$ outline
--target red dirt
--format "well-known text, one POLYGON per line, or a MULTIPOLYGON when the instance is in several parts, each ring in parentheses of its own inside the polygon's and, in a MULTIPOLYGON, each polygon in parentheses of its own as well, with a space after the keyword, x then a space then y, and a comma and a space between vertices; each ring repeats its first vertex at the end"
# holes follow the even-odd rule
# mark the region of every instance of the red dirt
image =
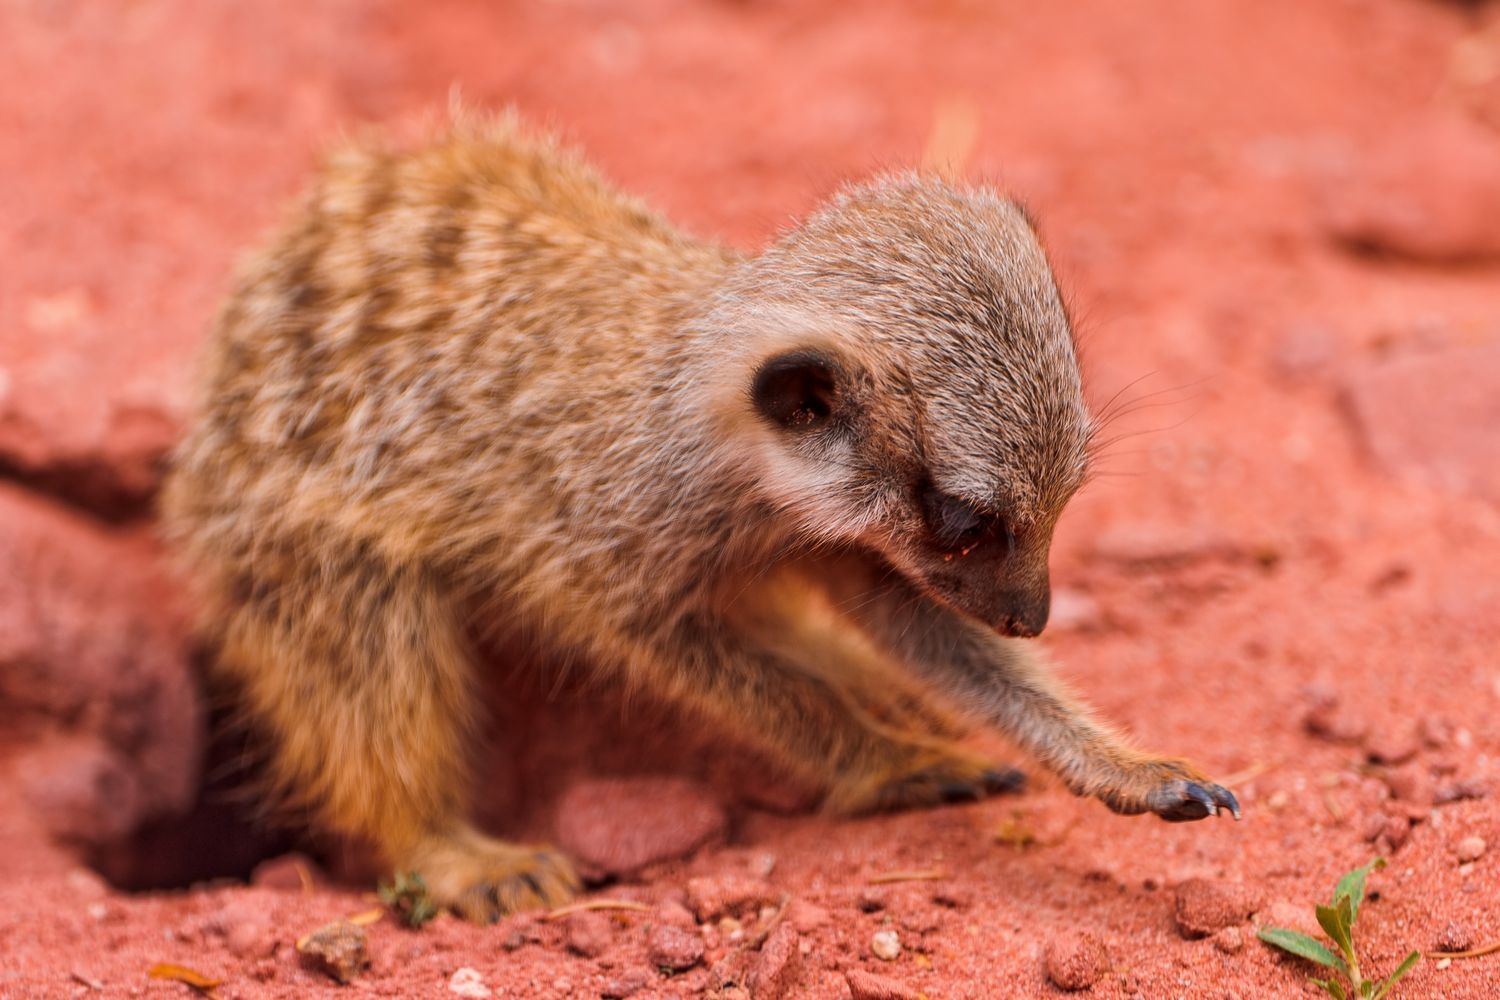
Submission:
MULTIPOLYGON (((134 526, 181 418, 188 369, 228 268, 338 129, 410 120, 443 107, 452 86, 477 105, 512 105, 574 138, 612 175, 696 231, 754 246, 849 175, 917 160, 928 145, 964 151, 964 124, 976 127, 967 173, 1010 187, 1036 211, 1075 309, 1096 398, 1129 397, 1105 471, 1063 518, 1054 558, 1059 617, 1044 641, 1068 678, 1147 746, 1179 752, 1236 781, 1246 819, 1177 826, 1114 816, 1042 779, 1020 798, 842 823, 776 810, 773 780, 751 796, 707 765, 676 768, 713 779, 729 800, 729 838, 596 892, 653 906, 549 923, 527 915, 477 929, 445 917, 417 933, 383 922, 368 929, 372 967, 344 990, 389 996, 446 995, 454 971, 470 967, 497 997, 597 996, 611 983, 637 997, 701 996, 721 959, 761 996, 925 995, 932 998, 1048 995, 1048 961, 1100 997, 1301 997, 1308 969, 1261 946, 1240 909, 1305 920, 1339 873, 1380 850, 1393 858, 1359 924, 1369 968, 1385 972, 1409 949, 1500 940, 1500 503, 1494 470, 1500 458, 1500 277, 1493 232, 1463 211, 1499 204, 1492 170, 1500 134, 1500 8, 1423 0, 1030 4, 644 3, 208 4, 168 0, 104 6, 33 0, 0 8, 0 55, 13 83, 0 93, 0 467, 31 489, 134 526), (735 953, 734 924, 704 921, 705 963, 665 978, 648 958, 654 925, 698 925, 684 907, 689 878, 766 880, 765 898, 791 900, 762 947, 735 953), (1190 934, 1178 930, 1176 885, 1204 877, 1242 886, 1189 885, 1190 934), (895 929, 903 948, 892 962, 871 956, 871 935, 895 929), (935 869, 938 879, 870 886, 873 875, 935 869), (1478 834, 1490 848, 1461 864, 1457 844, 1478 834)), ((342 989, 298 961, 291 942, 330 919, 370 908, 360 889, 217 886, 131 896, 111 890, 39 834, 18 778, 0 785, 0 997, 190 995, 186 986, 146 978, 154 962, 176 962, 224 980, 217 997, 306 997, 342 989)), ((1500 953, 1415 970, 1397 996, 1494 997, 1500 953)), ((536 750, 498 801, 531 792, 520 830, 544 834, 561 787, 557 750, 536 750)), ((563 774, 632 769, 580 719, 588 701, 556 710, 563 744, 589 743, 563 774)), ((734 915, 752 943, 761 917, 755 899, 734 915)), ((19 757, 14 733, 0 733, 0 773, 19 757)), ((718 748, 729 770, 755 771, 735 749, 718 748)))

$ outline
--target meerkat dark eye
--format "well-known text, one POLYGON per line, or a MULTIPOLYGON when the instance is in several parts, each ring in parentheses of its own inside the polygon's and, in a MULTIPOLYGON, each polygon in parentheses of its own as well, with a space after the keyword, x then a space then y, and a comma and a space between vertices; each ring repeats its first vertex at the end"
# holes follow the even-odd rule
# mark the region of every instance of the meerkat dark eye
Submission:
POLYGON ((1002 517, 969 502, 946 493, 928 484, 920 489, 920 502, 924 520, 936 546, 943 551, 966 551, 993 536, 1009 537, 1002 517))
POLYGON ((753 400, 758 411, 769 420, 787 430, 796 431, 812 430, 826 424, 833 416, 837 408, 839 368, 833 359, 817 351, 801 350, 778 355, 765 362, 756 373, 752 389, 753 400))

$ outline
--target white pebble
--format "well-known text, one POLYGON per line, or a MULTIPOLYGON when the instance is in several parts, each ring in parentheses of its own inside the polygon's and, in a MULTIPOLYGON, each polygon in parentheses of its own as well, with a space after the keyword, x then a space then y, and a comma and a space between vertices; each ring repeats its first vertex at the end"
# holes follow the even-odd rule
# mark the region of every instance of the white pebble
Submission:
POLYGON ((455 972, 450 979, 448 989, 459 996, 469 998, 487 998, 492 996, 491 990, 487 987, 478 971, 470 967, 462 967, 455 972))
POLYGON ((1469 863, 1477 860, 1486 853, 1487 845, 1483 838, 1476 835, 1471 835, 1460 840, 1456 847, 1456 854, 1460 863, 1469 863))
POLYGON ((894 961, 901 954, 901 945, 899 937, 896 931, 889 929, 875 932, 871 940, 871 951, 878 958, 884 961, 894 961))

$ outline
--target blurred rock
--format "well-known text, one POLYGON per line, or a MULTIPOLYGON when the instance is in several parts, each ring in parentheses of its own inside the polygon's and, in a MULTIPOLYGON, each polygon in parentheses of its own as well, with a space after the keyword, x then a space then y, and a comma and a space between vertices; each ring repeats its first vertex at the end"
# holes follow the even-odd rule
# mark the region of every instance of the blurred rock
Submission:
POLYGON ((1483 856, 1487 849, 1487 843, 1481 836, 1471 835, 1460 840, 1455 847, 1455 854, 1460 863, 1469 863, 1477 860, 1483 856))
POLYGON ((1365 739, 1364 746, 1367 758, 1374 763, 1390 765, 1402 764, 1411 759, 1419 751, 1415 737, 1382 729, 1369 734, 1365 739))
POLYGON ((1253 889, 1237 882, 1201 878, 1187 880, 1177 885, 1175 892, 1174 917, 1182 936, 1192 938, 1207 936, 1218 930, 1244 922, 1256 908, 1258 900, 1253 889))
POLYGON ((337 920, 307 935, 297 942, 296 950, 308 964, 319 969, 341 983, 347 984, 370 965, 365 929, 345 920, 337 920))
POLYGON ((702 960, 705 951, 702 937, 696 932, 670 925, 659 925, 651 931, 648 941, 649 959, 654 966, 679 971, 690 968, 702 960))
POLYGON ((173 594, 155 565, 156 553, 140 541, 101 528, 36 497, 0 483, 0 712, 11 731, 26 734, 29 747, 13 765, 52 834, 94 847, 130 832, 151 818, 184 810, 195 794, 204 734, 191 671, 184 623, 173 615, 173 594))
POLYGON ((1344 381, 1344 393, 1357 430, 1372 461, 1390 475, 1417 481, 1444 492, 1472 494, 1500 504, 1500 462, 1496 462, 1494 428, 1500 425, 1500 345, 1499 341, 1481 346, 1451 348, 1429 353, 1394 357, 1351 370, 1344 381))
POLYGON ((761 947, 749 970, 748 984, 754 1000, 775 1000, 792 996, 801 961, 798 933, 789 923, 782 923, 773 930, 761 947))
POLYGON ((1434 942, 1436 950, 1453 952, 1466 951, 1472 947, 1475 939, 1472 929, 1468 925, 1455 921, 1450 921, 1437 936, 1434 942))
POLYGON ((1492 131, 1470 117, 1452 112, 1383 130, 1378 144, 1363 151, 1343 176, 1331 177, 1325 193, 1325 227, 1336 239, 1358 250, 1437 263, 1472 262, 1500 256, 1500 164, 1500 142, 1492 131))
POLYGON ((891 978, 857 969, 850 969, 845 973, 852 1000, 918 1000, 921 995, 915 990, 891 978))
POLYGON ((712 919, 727 913, 738 913, 774 902, 777 894, 772 886, 763 880, 734 875, 696 878, 689 880, 687 888, 688 905, 699 921, 712 919))
POLYGON ((579 955, 591 958, 596 957, 606 951, 613 942, 613 925, 609 918, 602 913, 585 911, 569 915, 566 919, 565 931, 567 949, 579 955))
POLYGON ((608 876, 625 876, 653 863, 681 858, 706 843, 722 836, 727 824, 725 813, 710 791, 695 782, 674 776, 584 780, 570 787, 559 802, 555 829, 559 845, 571 854, 585 870, 608 876))
POLYGON ((1436 794, 1436 785, 1428 769, 1419 763, 1410 763, 1389 770, 1382 775, 1383 779, 1393 796, 1404 803, 1425 809, 1433 805, 1436 794))
POLYGON ((1089 990, 1108 969, 1109 959, 1104 945, 1094 934, 1084 931, 1064 931, 1053 937, 1046 946, 1045 965, 1048 978, 1058 987, 1067 991, 1089 990))

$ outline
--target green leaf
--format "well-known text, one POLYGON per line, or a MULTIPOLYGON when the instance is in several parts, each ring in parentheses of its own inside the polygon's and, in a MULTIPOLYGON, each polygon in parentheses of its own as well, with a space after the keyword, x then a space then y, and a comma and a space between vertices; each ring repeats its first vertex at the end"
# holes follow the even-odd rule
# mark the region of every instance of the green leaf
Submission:
POLYGON ((1351 929, 1357 916, 1359 908, 1365 897, 1365 884, 1370 871, 1386 867, 1386 860, 1377 856, 1365 865, 1345 874, 1336 885, 1331 905, 1337 906, 1340 898, 1346 896, 1350 898, 1350 922, 1351 929))
POLYGON ((1359 984, 1359 991, 1361 996, 1366 1000, 1370 1000, 1371 997, 1377 984, 1372 980, 1362 980, 1359 984))
POLYGON ((1330 980, 1323 980, 1312 978, 1310 981, 1323 989, 1338 1000, 1347 1000, 1346 994, 1341 984, 1336 981, 1330 980))
POLYGON ((1339 948, 1347 962, 1353 957, 1351 940, 1345 906, 1336 907, 1317 905, 1315 911, 1318 923, 1339 948))
POLYGON ((1381 986, 1379 992, 1375 994, 1376 999, 1386 996, 1397 981, 1408 973, 1421 960, 1421 953, 1413 950, 1381 986))
POLYGON ((1259 940, 1297 956, 1346 973, 1347 969, 1344 961, 1315 939, 1294 930, 1285 928, 1263 927, 1258 932, 1259 940))

